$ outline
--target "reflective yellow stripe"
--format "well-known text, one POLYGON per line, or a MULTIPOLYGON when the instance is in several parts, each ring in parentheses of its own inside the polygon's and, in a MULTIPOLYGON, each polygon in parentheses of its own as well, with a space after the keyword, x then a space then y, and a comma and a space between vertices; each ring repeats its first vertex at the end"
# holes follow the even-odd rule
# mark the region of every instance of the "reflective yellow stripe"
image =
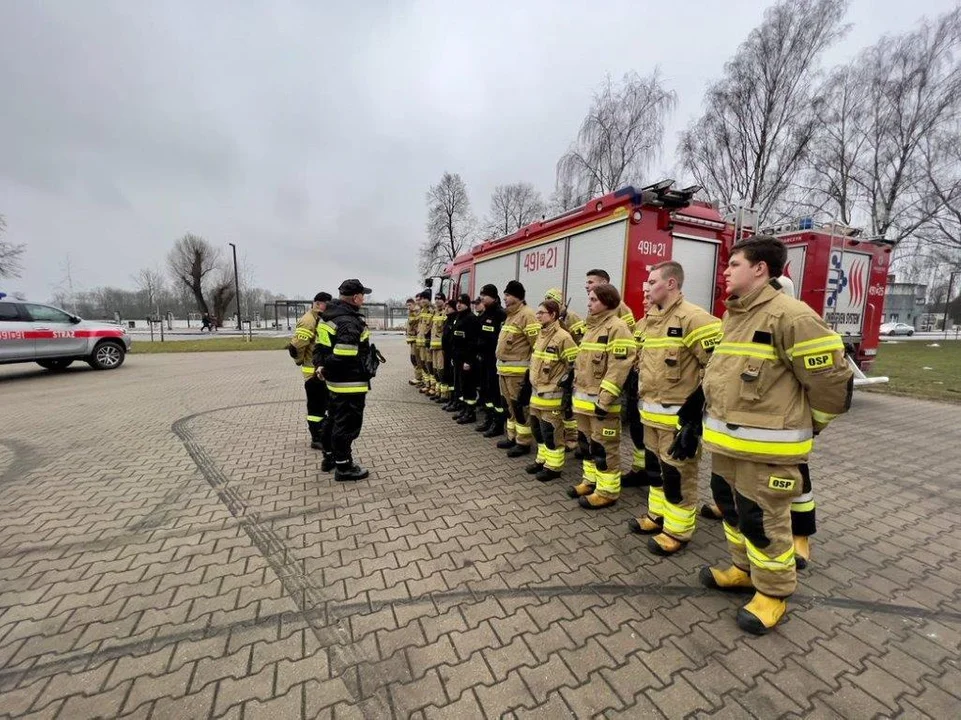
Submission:
POLYGON ((773 558, 768 556, 761 550, 752 544, 746 536, 744 542, 746 549, 748 558, 752 565, 765 570, 776 572, 783 572, 793 569, 795 565, 795 552, 792 544, 787 551, 778 556, 773 558))
POLYGON ((332 392, 344 394, 353 393, 366 393, 368 390, 368 384, 365 382, 344 382, 340 383, 327 381, 328 389, 332 392))
MULTIPOLYGON (((593 401, 581 399, 575 397, 572 401, 573 409, 580 410, 593 415, 597 404, 593 401)), ((614 414, 619 413, 621 409, 620 405, 613 405, 606 410, 610 414, 614 414)))
POLYGON ((602 380, 600 384, 600 388, 607 391, 616 397, 621 394, 622 390, 619 386, 614 383, 607 380, 602 380))
POLYGON ((747 342, 736 342, 722 341, 714 350, 714 355, 730 355, 752 357, 762 359, 777 360, 776 352, 772 346, 759 343, 747 342))
POLYGON ((307 415, 306 418, 309 422, 321 422, 324 418, 324 416, 321 416, 307 415))
POLYGON ((641 417, 642 421, 646 421, 672 429, 676 429, 680 427, 678 415, 655 413, 641 409, 641 417))
POLYGON ((582 334, 586 329, 586 322, 582 320, 575 323, 570 326, 569 331, 572 335, 575 334, 582 334))
POLYGON ((360 341, 362 342, 369 339, 370 335, 369 329, 365 328, 362 332, 360 336, 360 341))
POLYGON ((302 373, 305 375, 312 375, 316 372, 314 367, 305 366, 301 366, 302 373))
POLYGON ((612 352, 620 349, 627 350, 636 350, 636 343, 633 338, 628 338, 626 339, 616 339, 609 342, 606 349, 607 351, 612 352))
POLYGON ((732 544, 741 547, 745 545, 745 539, 742 533, 738 529, 733 527, 726 522, 722 522, 725 535, 728 541, 732 544))
POLYGON ((595 464, 593 460, 582 460, 582 478, 585 483, 589 485, 594 485, 596 482, 596 473, 597 473, 595 464))
POLYGON ((531 429, 526 425, 518 423, 515 423, 515 431, 518 436, 525 435, 523 436, 531 435, 532 433, 531 429))
POLYGON ((577 420, 563 420, 563 427, 566 429, 570 429, 577 430, 577 420))
POLYGON ((532 353, 532 357, 543 360, 548 362, 552 362, 558 359, 558 355, 554 353, 550 353, 545 351, 534 350, 532 353))
POLYGON ((530 401, 530 406, 536 408, 551 409, 560 408, 562 405, 562 398, 542 398, 532 394, 530 401))
POLYGON ((606 352, 608 346, 604 343, 592 342, 581 342, 580 349, 585 350, 595 351, 606 352))
POLYGON ((525 332, 529 335, 537 335, 540 331, 541 327, 540 323, 535 322, 535 323, 528 324, 525 328, 525 332))
POLYGON ((359 352, 359 348, 357 345, 341 344, 336 344, 333 348, 333 354, 340 356, 357 356, 359 352))
POLYGON ((580 349, 576 346, 563 351, 563 356, 564 360, 570 362, 575 360, 580 349))
POLYGON ((813 445, 813 439, 793 442, 766 441, 741 439, 709 428, 705 426, 703 432, 703 440, 723 448, 738 452, 775 457, 779 456, 788 457, 805 455, 811 452, 813 445))
POLYGON ((506 324, 502 326, 501 331, 502 333, 511 334, 523 334, 524 332, 522 329, 516 326, 506 324))
POLYGON ((823 412, 812 408, 811 411, 813 420, 820 424, 827 424, 839 416, 835 414, 823 412))
POLYGON ((814 500, 806 502, 800 503, 791 503, 791 512, 810 512, 816 509, 814 500))
POLYGON ((632 451, 632 470, 638 470, 645 469, 646 465, 646 457, 644 449, 635 447, 632 451))
POLYGON ((295 332, 295 334, 298 338, 309 341, 314 337, 314 333, 312 333, 308 330, 299 328, 295 332))
POLYGON ((648 501, 648 514, 652 517, 661 517, 663 514, 665 499, 663 488, 652 486, 649 488, 648 501))
POLYGON ((693 507, 689 509, 678 506, 666 500, 664 506, 664 530, 676 534, 685 535, 692 532, 695 528, 696 520, 696 511, 693 507))
POLYGON ((613 496, 617 496, 620 491, 620 485, 621 473, 619 469, 604 471, 595 469, 596 491, 604 493, 613 496))
POLYGON ((816 352, 825 352, 838 350, 843 351, 844 347, 843 342, 838 334, 832 332, 832 334, 809 340, 796 343, 788 352, 789 357, 802 354, 808 354, 816 352))
POLYGON ((699 341, 712 336, 720 336, 722 327, 721 322, 716 322, 704 326, 693 331, 683 338, 684 344, 690 347, 699 341))
POLYGON ((660 337, 646 337, 644 344, 644 349, 658 349, 678 347, 685 347, 684 342, 682 338, 660 337))

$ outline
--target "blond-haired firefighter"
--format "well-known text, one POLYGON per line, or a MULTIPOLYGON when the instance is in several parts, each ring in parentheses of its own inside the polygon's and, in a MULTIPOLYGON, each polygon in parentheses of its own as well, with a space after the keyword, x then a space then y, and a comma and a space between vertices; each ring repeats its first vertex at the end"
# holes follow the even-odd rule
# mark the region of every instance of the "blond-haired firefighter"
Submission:
POLYGON ((541 326, 531 355, 530 378, 532 389, 530 400, 530 424, 537 446, 536 460, 525 469, 528 474, 535 474, 538 481, 545 482, 559 478, 565 462, 564 430, 563 419, 565 392, 571 387, 572 375, 572 365, 578 354, 578 346, 560 323, 561 304, 551 299, 545 299, 534 314, 541 326))
POLYGON ((306 420, 311 438, 311 448, 330 452, 330 448, 324 445, 323 423, 326 415, 329 397, 326 383, 321 379, 316 377, 313 362, 313 355, 316 339, 318 321, 332 299, 330 293, 320 292, 315 295, 311 308, 298 320, 294 334, 287 346, 290 356, 300 368, 304 380, 307 408, 306 420))
POLYGON ((429 346, 433 385, 429 394, 435 402, 447 401, 449 397, 449 389, 445 381, 443 342, 443 332, 448 313, 446 296, 438 291, 434 298, 434 309, 430 319, 431 325, 429 346))
POLYGON ((569 497, 578 498, 582 508, 596 509, 614 505, 620 494, 619 452, 621 432, 621 401, 624 385, 633 364, 636 350, 633 335, 625 322, 618 317, 620 294, 611 284, 595 285, 589 294, 587 328, 576 359, 573 405, 578 422, 578 437, 583 459, 583 476, 581 482, 569 491, 569 497))
POLYGON ((430 368, 430 354, 429 341, 432 315, 430 305, 430 290, 425 290, 417 295, 417 299, 419 307, 417 333, 415 342, 418 360, 418 371, 420 382, 420 392, 425 394, 429 392, 432 386, 430 368))
POLYGON ((408 313, 406 325, 405 340, 408 346, 411 364, 413 369, 413 379, 409 380, 409 385, 416 386, 420 384, 420 374, 418 358, 418 350, 416 344, 420 310, 417 301, 413 298, 408 298, 406 302, 408 313))
POLYGON ((649 273, 647 289, 650 305, 645 317, 645 338, 640 364, 640 375, 643 379, 640 391, 640 414, 644 429, 644 446, 657 456, 661 472, 660 478, 651 478, 647 514, 628 523, 632 531, 654 536, 648 542, 649 551, 661 555, 669 555, 681 550, 693 535, 697 517, 699 448, 695 448, 691 456, 680 461, 669 454, 678 425, 677 413, 692 394, 700 388, 703 370, 721 338, 721 321, 705 310, 687 301, 682 294, 684 275, 682 265, 668 260, 654 266, 649 273))
POLYGON ((540 326, 533 311, 525 302, 526 290, 520 282, 512 280, 505 286, 504 295, 506 317, 500 331, 496 352, 496 362, 500 391, 507 410, 506 437, 497 443, 498 449, 506 449, 508 457, 519 457, 530 453, 533 440, 528 418, 531 387, 529 379, 530 357, 540 326))
POLYGON ((696 419, 701 413, 689 402, 679 415, 678 454, 685 455, 693 446, 690 437, 703 429, 703 446, 713 454, 711 486, 715 502, 721 510, 732 564, 726 568, 704 567, 699 577, 704 586, 726 590, 756 590, 752 600, 738 611, 737 624, 748 633, 763 634, 778 624, 786 611, 786 600, 796 589, 796 563, 791 527, 791 502, 802 493, 803 479, 798 465, 807 462, 815 434, 850 407, 854 376, 845 363, 843 342, 810 307, 781 293, 771 280, 781 274, 787 257, 786 245, 772 236, 758 235, 735 244, 724 275, 729 296, 723 322, 723 339, 714 352, 703 379, 704 410, 703 425, 696 419))
MULTIPOLYGON (((560 327, 570 334, 575 343, 579 343, 586 329, 586 323, 576 312, 572 310, 564 303, 562 291, 558 288, 550 288, 544 298, 558 303, 561 312, 558 320, 560 327)), ((573 413, 571 393, 573 386, 569 384, 566 389, 563 405, 564 446, 567 451, 577 451, 577 422, 573 413)))

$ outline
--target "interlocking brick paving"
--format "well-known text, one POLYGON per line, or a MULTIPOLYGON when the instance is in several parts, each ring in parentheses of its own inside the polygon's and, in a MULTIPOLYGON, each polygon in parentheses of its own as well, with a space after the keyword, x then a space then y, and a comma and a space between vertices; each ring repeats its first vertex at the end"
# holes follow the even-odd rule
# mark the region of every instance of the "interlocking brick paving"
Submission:
POLYGON ((308 448, 300 375, 283 352, 131 356, 119 371, 98 373, 79 366, 57 376, 28 365, 0 368, 3 431, 0 444, 0 715, 7 717, 269 718, 678 717, 957 717, 961 706, 961 534, 957 529, 961 506, 961 406, 858 393, 852 411, 820 437, 812 465, 820 513, 812 566, 804 572, 786 624, 765 638, 745 637, 733 623, 740 599, 700 589, 697 568, 725 557, 721 528, 705 521, 685 553, 666 559, 653 558, 624 522, 644 508, 645 493, 627 489, 616 507, 591 514, 563 493, 580 473, 571 457, 563 480, 544 485, 522 472, 529 458, 512 460, 408 387, 406 350, 398 338, 376 338, 390 360, 375 380, 356 457, 372 470, 369 480, 346 486, 319 472, 320 454, 308 448))

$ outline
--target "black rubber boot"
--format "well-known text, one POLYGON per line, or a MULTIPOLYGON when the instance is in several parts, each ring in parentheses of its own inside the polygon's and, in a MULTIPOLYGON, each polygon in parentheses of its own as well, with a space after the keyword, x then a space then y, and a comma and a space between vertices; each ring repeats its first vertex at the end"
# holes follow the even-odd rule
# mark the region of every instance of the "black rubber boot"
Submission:
POLYGON ((493 427, 494 421, 493 412, 489 410, 484 410, 484 418, 483 422, 473 429, 477 432, 484 433, 488 431, 493 427))
POLYGON ((333 455, 330 453, 325 453, 321 465, 321 472, 330 472, 335 469, 335 463, 333 455))
POLYGON ((541 482, 548 482, 557 479, 561 477, 561 472, 555 470, 544 468, 535 475, 536 479, 541 482))
POLYGON ((456 419, 457 424, 464 425, 475 423, 477 419, 476 410, 475 406, 471 405, 468 405, 463 414, 456 419))
POLYGON ((346 463, 337 463, 334 475, 334 480, 340 482, 361 480, 366 478, 370 475, 368 470, 350 460, 346 463))
POLYGON ((534 462, 525 467, 525 472, 528 474, 535 475, 541 471, 544 467, 543 463, 534 462))
POLYGON ((508 450, 516 446, 515 440, 506 437, 496 443, 496 448, 504 450, 508 450))
POLYGON ((530 454, 533 451, 530 445, 515 444, 506 453, 508 458, 515 458, 530 454))
POLYGON ((494 421, 490 429, 483 434, 483 437, 487 438, 491 438, 499 436, 505 433, 506 420, 503 413, 494 413, 494 421))

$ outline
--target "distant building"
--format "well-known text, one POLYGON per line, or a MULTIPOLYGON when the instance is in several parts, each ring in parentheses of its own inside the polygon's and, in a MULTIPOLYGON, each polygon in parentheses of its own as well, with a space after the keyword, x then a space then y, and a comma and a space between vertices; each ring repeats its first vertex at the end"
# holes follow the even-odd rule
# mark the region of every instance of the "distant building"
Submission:
POLYGON ((914 283, 895 282, 894 275, 889 275, 885 295, 884 311, 881 322, 899 322, 908 324, 919 330, 923 329, 919 326, 922 317, 927 311, 926 305, 927 285, 914 283))

